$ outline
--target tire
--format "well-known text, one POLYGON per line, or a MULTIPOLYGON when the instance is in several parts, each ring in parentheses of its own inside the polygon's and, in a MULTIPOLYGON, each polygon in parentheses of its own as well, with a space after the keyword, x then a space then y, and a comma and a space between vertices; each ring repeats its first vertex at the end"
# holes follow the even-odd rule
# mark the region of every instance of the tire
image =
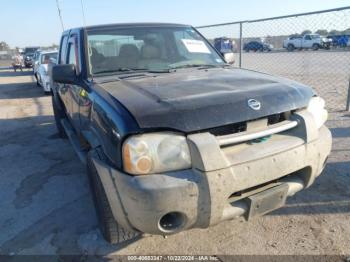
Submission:
POLYGON ((35 76, 36 80, 36 84, 38 87, 42 87, 41 86, 39 79, 39 77, 36 73, 35 76))
POLYGON ((316 51, 320 48, 319 44, 313 44, 312 48, 315 52, 316 51))
POLYGON ((88 153, 87 162, 87 172, 90 180, 90 184, 96 211, 98 220, 99 227, 102 234, 106 241, 112 244, 118 244, 135 239, 140 235, 136 232, 131 232, 121 227, 115 219, 113 214, 107 197, 101 181, 96 169, 92 161, 92 156, 102 161, 106 161, 106 158, 101 149, 97 147, 97 149, 92 150, 88 153))
POLYGON ((54 115, 56 126, 57 129, 60 137, 66 139, 67 137, 66 133, 63 126, 62 125, 61 120, 65 118, 66 116, 64 112, 63 113, 61 109, 59 109, 55 101, 54 96, 53 94, 52 97, 52 103, 54 114, 54 115))
POLYGON ((287 49, 289 52, 295 51, 294 50, 295 48, 293 44, 288 44, 287 49))

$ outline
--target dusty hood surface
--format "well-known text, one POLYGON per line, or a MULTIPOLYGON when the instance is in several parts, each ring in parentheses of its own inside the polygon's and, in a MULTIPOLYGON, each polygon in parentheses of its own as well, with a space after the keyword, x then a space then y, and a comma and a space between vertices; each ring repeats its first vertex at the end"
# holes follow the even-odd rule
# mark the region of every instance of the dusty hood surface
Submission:
POLYGON ((127 108, 134 117, 141 128, 167 128, 187 132, 191 132, 254 119, 307 106, 309 100, 314 94, 311 88, 292 81, 246 70, 236 69, 223 69, 219 68, 206 70, 182 70, 177 72, 161 74, 153 77, 135 77, 114 81, 103 78, 95 80, 97 84, 108 92, 127 108), (256 111, 248 106, 248 99, 257 99, 261 104, 261 109, 256 111))

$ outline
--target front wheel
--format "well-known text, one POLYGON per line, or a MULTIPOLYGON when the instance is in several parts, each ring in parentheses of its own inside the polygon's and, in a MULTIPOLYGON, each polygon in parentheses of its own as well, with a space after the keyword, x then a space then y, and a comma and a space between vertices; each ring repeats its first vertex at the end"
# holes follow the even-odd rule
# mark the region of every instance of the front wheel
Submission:
POLYGON ((36 74, 36 84, 39 88, 41 86, 39 80, 38 76, 36 74))
POLYGON ((317 44, 313 44, 312 48, 315 52, 316 51, 321 47, 317 44))
POLYGON ((54 96, 53 94, 52 97, 52 103, 54 115, 55 121, 56 126, 60 137, 63 138, 67 138, 67 136, 64 128, 61 122, 61 120, 65 118, 66 117, 64 112, 60 109, 56 103, 54 96))
POLYGON ((87 170, 90 181, 91 189, 92 193, 99 224, 100 229, 102 234, 107 241, 112 244, 118 244, 123 242, 132 240, 138 237, 138 233, 134 232, 130 232, 120 226, 115 219, 113 214, 105 191, 99 176, 95 167, 92 160, 93 157, 103 161, 105 161, 105 157, 102 151, 98 148, 93 150, 89 152, 87 159, 87 170))
POLYGON ((294 45, 290 44, 287 46, 287 50, 290 52, 294 51, 295 48, 294 45))

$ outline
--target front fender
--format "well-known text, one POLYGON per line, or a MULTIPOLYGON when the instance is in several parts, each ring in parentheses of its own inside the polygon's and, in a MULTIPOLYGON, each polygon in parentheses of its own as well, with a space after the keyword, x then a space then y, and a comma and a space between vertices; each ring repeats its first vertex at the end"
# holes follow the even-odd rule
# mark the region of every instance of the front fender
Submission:
POLYGON ((96 147, 101 146, 106 156, 118 169, 122 169, 122 157, 121 152, 122 148, 122 144, 126 136, 127 136, 131 133, 135 133, 139 132, 139 129, 135 122, 130 115, 119 102, 117 103, 112 99, 108 100, 101 96, 95 95, 92 102, 89 127, 85 135, 86 138, 92 147, 96 147))

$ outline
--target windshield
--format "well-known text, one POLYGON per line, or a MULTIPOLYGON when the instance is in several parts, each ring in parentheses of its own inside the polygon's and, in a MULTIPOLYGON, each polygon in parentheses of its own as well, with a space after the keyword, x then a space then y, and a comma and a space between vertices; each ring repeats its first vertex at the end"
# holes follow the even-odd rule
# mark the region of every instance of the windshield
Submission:
POLYGON ((193 28, 189 27, 133 27, 128 28, 114 28, 96 29, 88 31, 88 41, 90 72, 93 75, 108 73, 122 73, 142 70, 149 71, 160 71, 181 68, 201 66, 221 66, 225 64, 223 60, 213 49, 193 28))
POLYGON ((52 60, 50 59, 55 59, 56 61, 58 53, 56 52, 54 53, 50 53, 42 54, 41 61, 42 64, 47 64, 52 60))
POLYGON ((24 54, 25 52, 26 54, 29 53, 33 53, 40 48, 36 47, 32 47, 34 48, 25 48, 24 54))
POLYGON ((316 39, 320 38, 320 35, 310 35, 311 39, 316 39))

